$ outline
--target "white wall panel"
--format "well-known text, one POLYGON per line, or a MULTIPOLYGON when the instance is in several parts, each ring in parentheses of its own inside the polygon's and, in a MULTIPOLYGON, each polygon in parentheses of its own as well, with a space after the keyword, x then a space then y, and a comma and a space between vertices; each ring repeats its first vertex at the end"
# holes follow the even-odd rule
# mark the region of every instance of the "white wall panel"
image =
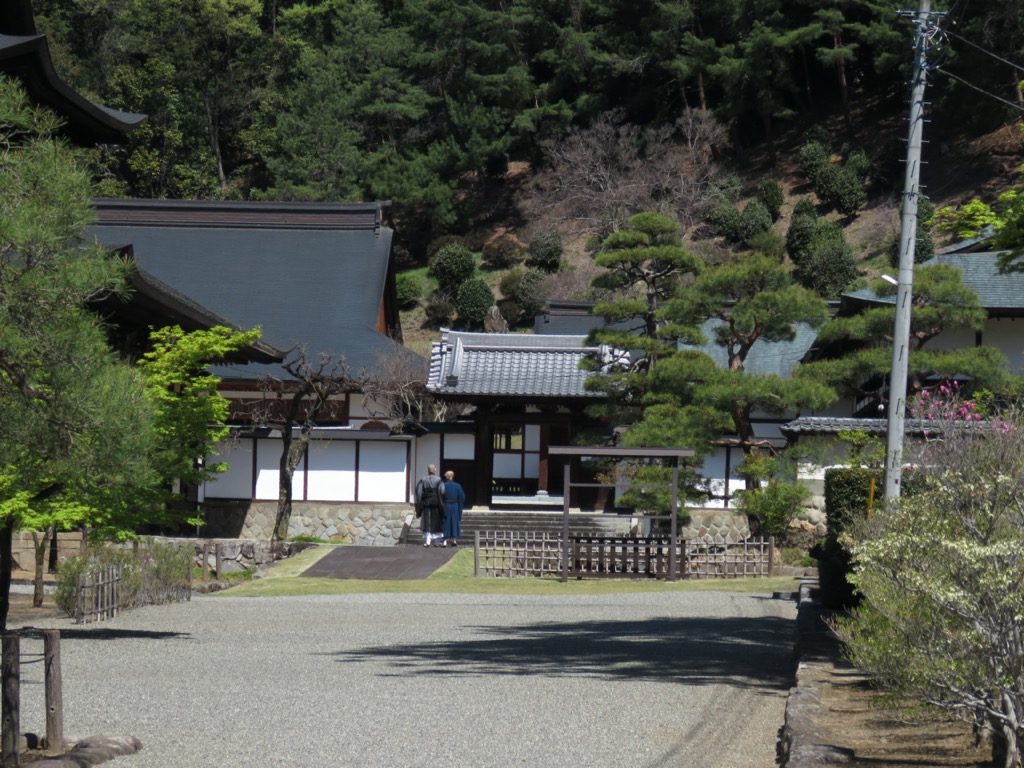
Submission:
POLYGON ((205 484, 205 497, 212 498, 250 499, 252 492, 252 458, 253 444, 251 440, 246 439, 238 441, 230 441, 220 444, 217 449, 219 455, 207 458, 208 463, 228 462, 228 470, 205 484))
POLYGON ((356 497, 356 443, 351 441, 312 441, 309 447, 307 471, 308 476, 306 497, 311 501, 353 501, 356 497))
POLYGON ((360 443, 359 456, 358 501, 365 502, 407 502, 407 442, 364 441, 360 443))

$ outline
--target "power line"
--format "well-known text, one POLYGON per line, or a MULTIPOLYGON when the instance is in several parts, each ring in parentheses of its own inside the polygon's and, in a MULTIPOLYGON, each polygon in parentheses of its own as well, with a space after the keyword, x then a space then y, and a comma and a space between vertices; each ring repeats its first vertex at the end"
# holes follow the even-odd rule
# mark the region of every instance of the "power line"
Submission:
POLYGON ((955 38, 969 45, 991 57, 1016 69, 1020 70, 1024 70, 1024 66, 1014 63, 992 52, 981 46, 958 34, 949 30, 945 30, 945 34, 955 38))
POLYGON ((951 78, 984 95, 1001 102, 1010 107, 1019 111, 1024 112, 1024 108, 1019 104, 1014 103, 1004 98, 991 93, 973 84, 966 80, 939 67, 931 67, 934 71, 939 72, 951 78))

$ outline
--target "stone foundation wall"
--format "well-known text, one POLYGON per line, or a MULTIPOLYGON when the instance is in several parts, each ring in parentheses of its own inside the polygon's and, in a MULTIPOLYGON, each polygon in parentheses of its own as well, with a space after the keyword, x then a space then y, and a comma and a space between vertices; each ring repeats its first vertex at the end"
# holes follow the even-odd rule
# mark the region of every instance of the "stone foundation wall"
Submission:
MULTIPOLYGON (((295 502, 293 508, 288 534, 289 538, 304 535, 336 542, 370 546, 392 546, 398 543, 403 527, 413 519, 413 508, 411 504, 393 503, 331 503, 295 502)), ((276 515, 276 502, 208 501, 205 506, 206 525, 201 529, 204 537, 266 541, 271 538, 276 515)))
POLYGON ((751 535, 749 524, 746 516, 725 510, 719 509, 690 509, 690 523, 679 527, 679 536, 691 540, 697 540, 704 544, 728 544, 737 543, 748 539, 751 535))
POLYGON ((256 569, 318 545, 310 543, 285 542, 272 550, 270 541, 209 538, 145 537, 150 541, 170 544, 180 547, 192 547, 195 554, 195 565, 202 568, 204 552, 206 556, 206 564, 210 573, 215 574, 217 565, 216 556, 219 546, 221 559, 221 573, 230 573, 256 569))

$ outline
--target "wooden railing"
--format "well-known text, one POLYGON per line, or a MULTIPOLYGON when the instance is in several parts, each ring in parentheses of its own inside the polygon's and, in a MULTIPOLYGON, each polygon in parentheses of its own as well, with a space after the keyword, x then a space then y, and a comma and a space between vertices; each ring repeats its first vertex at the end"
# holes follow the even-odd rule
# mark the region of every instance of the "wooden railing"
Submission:
MULTIPOLYGON (((670 565, 674 560, 677 570, 674 577, 701 579, 767 577, 773 575, 774 538, 759 538, 731 544, 705 545, 683 539, 677 542, 673 559, 671 537, 660 536, 648 537, 612 536, 570 533, 568 549, 570 553, 569 576, 577 578, 648 578, 671 579, 670 565)), ((475 574, 479 576, 512 577, 558 576, 563 574, 563 542, 561 533, 509 531, 487 531, 474 533, 475 574)))

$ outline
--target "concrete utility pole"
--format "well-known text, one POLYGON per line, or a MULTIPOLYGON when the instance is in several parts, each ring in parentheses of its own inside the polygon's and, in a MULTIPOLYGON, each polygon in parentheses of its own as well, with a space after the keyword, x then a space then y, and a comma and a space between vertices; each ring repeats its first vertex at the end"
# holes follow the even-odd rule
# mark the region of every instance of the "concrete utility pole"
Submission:
POLYGON ((916 14, 915 53, 914 60, 899 249, 899 260, 892 364, 890 377, 884 498, 887 503, 899 497, 903 465, 902 457, 905 427, 905 419, 913 277, 913 271, 917 230, 917 218, 924 115, 924 98, 927 70, 926 57, 930 31, 930 0, 921 0, 916 14))

